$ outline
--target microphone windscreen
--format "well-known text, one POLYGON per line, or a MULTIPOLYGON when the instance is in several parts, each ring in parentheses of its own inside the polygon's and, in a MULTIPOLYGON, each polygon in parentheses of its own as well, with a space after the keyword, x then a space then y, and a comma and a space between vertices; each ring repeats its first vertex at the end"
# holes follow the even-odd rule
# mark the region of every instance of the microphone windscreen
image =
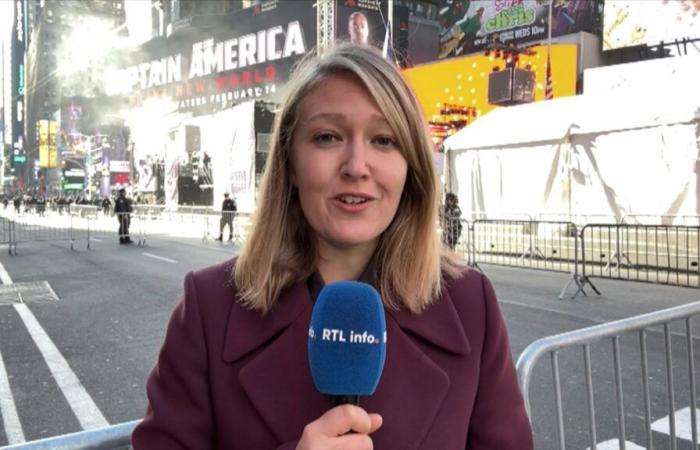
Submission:
POLYGON ((323 394, 335 396, 348 396, 371 395, 375 391, 384 366, 386 351, 386 328, 383 304, 377 291, 369 284, 352 281, 328 283, 320 292, 313 308, 309 330, 308 345, 308 354, 311 373, 316 389, 323 394))

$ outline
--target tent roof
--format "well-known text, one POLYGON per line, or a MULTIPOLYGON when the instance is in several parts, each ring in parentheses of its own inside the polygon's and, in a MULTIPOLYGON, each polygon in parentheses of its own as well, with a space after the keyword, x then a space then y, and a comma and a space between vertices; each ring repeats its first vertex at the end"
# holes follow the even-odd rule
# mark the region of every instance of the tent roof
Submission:
POLYGON ((560 141, 568 135, 598 133, 679 123, 685 123, 700 119, 700 89, 693 92, 680 92, 660 83, 658 86, 650 86, 649 91, 642 94, 635 92, 625 92, 575 96, 508 107, 496 108, 444 141, 445 151, 456 151, 481 148, 489 148, 535 142, 560 141))

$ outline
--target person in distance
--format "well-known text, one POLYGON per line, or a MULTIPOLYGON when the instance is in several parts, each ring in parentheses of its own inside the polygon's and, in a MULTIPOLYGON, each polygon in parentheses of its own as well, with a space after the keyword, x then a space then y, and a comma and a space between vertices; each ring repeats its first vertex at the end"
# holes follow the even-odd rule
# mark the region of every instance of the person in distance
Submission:
POLYGON ((160 355, 147 383, 148 405, 145 418, 135 429, 131 440, 135 449, 167 449, 290 450, 332 449, 436 450, 532 450, 532 433, 518 386, 506 328, 491 284, 483 274, 463 266, 441 242, 437 229, 439 196, 432 144, 418 102, 397 68, 370 47, 342 44, 319 56, 308 56, 293 72, 274 129, 271 151, 259 193, 260 201, 246 242, 238 258, 186 275, 183 296, 173 312, 160 355), (387 352, 383 374, 374 395, 362 398, 360 405, 332 406, 330 400, 315 390, 307 360, 307 336, 314 299, 325 283, 356 279, 372 284, 381 295, 386 314, 387 352))

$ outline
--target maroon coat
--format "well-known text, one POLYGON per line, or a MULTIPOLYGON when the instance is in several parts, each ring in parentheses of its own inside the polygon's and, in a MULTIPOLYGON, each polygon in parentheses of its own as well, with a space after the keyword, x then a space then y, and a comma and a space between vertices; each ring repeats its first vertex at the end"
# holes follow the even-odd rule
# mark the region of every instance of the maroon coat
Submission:
MULTIPOLYGON (((305 425, 321 416, 330 406, 329 401, 314 388, 307 361, 307 333, 313 304, 306 283, 299 283, 285 292, 272 312, 263 318, 233 301, 236 291, 229 281, 233 260, 186 275, 184 297, 175 308, 158 361, 147 382, 149 405, 144 421, 135 428, 132 439, 135 450, 150 449, 293 450, 305 425)), ((481 273, 467 269, 460 279, 447 283, 440 298, 420 316, 405 312, 386 311, 387 353, 384 371, 374 395, 361 399, 361 407, 383 416, 383 425, 372 437, 376 448, 382 450, 529 450, 533 448, 531 431, 517 383, 505 325, 491 284, 481 273)))

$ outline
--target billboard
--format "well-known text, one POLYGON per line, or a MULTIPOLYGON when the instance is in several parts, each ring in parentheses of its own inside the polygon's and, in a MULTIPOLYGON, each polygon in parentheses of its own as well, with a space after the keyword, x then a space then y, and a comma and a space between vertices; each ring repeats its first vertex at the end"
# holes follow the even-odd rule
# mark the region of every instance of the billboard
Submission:
POLYGON ((84 187, 86 173, 83 165, 78 160, 64 159, 62 162, 62 168, 63 190, 82 190, 84 187))
POLYGON ((11 77, 12 91, 11 101, 12 119, 12 141, 13 151, 12 166, 15 167, 26 162, 26 156, 24 142, 24 100, 26 76, 25 75, 25 63, 24 58, 26 46, 26 37, 25 0, 15 0, 14 4, 15 12, 14 18, 15 18, 11 40, 11 61, 12 73, 11 77))
POLYGON ((175 102, 179 111, 209 114, 249 100, 273 97, 288 78, 292 68, 316 43, 316 13, 312 2, 268 1, 258 7, 244 9, 224 17, 207 17, 207 27, 199 27, 194 24, 163 40, 155 40, 145 44, 138 52, 139 60, 106 70, 105 85, 108 95, 128 95, 131 106, 141 106, 147 99, 158 98, 175 102))
MULTIPOLYGON (((439 58, 442 59, 481 51, 497 41, 503 44, 519 44, 547 39, 549 26, 549 2, 534 0, 441 0, 438 18, 441 27, 440 34, 440 47, 439 58)), ((555 37, 577 32, 593 30, 597 16, 595 2, 591 0, 552 0, 552 36, 555 37)))
POLYGON ((663 42, 669 43, 677 39, 700 37, 700 1, 636 0, 606 0, 604 7, 603 30, 603 50, 612 50, 620 48, 643 45, 653 46, 663 42))
MULTIPOLYGON (((488 103, 489 75, 497 65, 501 70, 504 66, 504 62, 481 53, 459 58, 454 58, 405 70, 402 73, 414 90, 427 120, 432 121, 440 120, 445 106, 449 105, 465 108, 474 108, 477 120, 498 106, 488 103)), ((555 98, 576 95, 577 65, 578 53, 576 44, 558 44, 551 47, 551 79, 555 98)), ((521 55, 518 63, 521 68, 529 68, 535 73, 534 88, 534 101, 545 100, 547 45, 532 47, 533 55, 521 55)))
POLYGON ((370 45, 385 51, 387 56, 404 66, 408 48, 409 10, 405 7, 393 6, 393 25, 392 29, 393 41, 389 43, 387 2, 380 2, 376 0, 337 0, 336 16, 337 26, 336 38, 362 45, 370 45))
POLYGON ((39 120, 37 128, 38 135, 39 161, 39 167, 44 168, 55 168, 57 160, 56 135, 58 131, 58 125, 56 121, 50 120, 39 120))

